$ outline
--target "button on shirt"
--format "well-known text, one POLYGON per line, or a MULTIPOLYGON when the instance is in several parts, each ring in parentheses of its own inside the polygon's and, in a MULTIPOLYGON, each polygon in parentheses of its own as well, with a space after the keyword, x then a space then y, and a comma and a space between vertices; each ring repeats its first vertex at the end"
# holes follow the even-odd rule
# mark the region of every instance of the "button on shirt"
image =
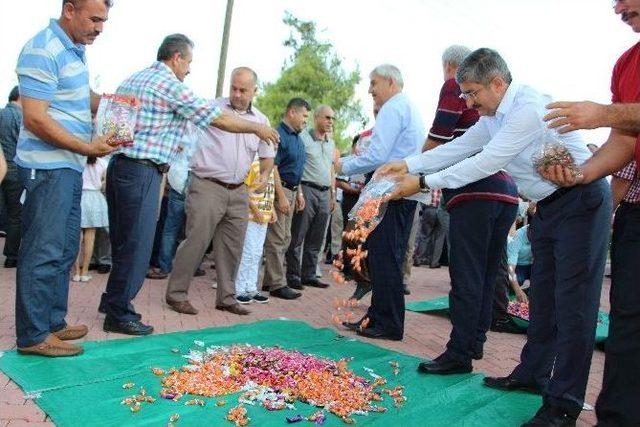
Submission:
POLYGON ((423 123, 417 109, 402 92, 395 95, 384 103, 378 114, 371 138, 371 142, 365 153, 359 156, 349 156, 344 159, 342 165, 342 173, 346 175, 361 174, 372 172, 377 168, 387 162, 401 159, 419 153, 425 138, 425 132, 423 123))
POLYGON ((306 181, 323 186, 332 186, 332 171, 333 159, 335 148, 335 144, 333 140, 329 139, 317 139, 313 130, 308 129, 301 132, 300 137, 304 144, 306 156, 302 178, 302 181, 306 181))
MULTIPOLYGON (((191 169, 194 174, 202 178, 214 178, 228 184, 238 184, 244 182, 257 152, 260 158, 272 158, 276 155, 271 145, 259 139, 255 134, 243 133, 232 133, 213 127, 209 127, 199 133, 198 145, 191 162, 191 169)), ((252 106, 245 112, 239 112, 233 109, 228 98, 220 98, 215 101, 215 108, 240 116, 246 120, 268 125, 268 120, 265 115, 252 106)))
POLYGON ((302 177, 306 157, 304 144, 301 139, 299 134, 293 130, 282 121, 277 128, 280 137, 280 141, 275 159, 275 163, 278 168, 278 172, 282 180, 289 185, 295 186, 299 185, 302 177))
MULTIPOLYGON (((52 19, 47 27, 26 43, 19 56, 16 70, 19 82, 19 89, 21 96, 49 102, 47 113, 54 121, 76 137, 84 141, 90 141, 92 131, 89 78, 84 46, 73 42, 60 26, 57 20, 52 19)), ((18 166, 35 169, 49 169, 70 168, 82 173, 86 161, 86 157, 68 150, 57 147, 41 139, 22 126, 17 146, 15 162, 18 166)))
POLYGON ((177 154, 187 128, 187 123, 191 122, 200 128, 207 128, 213 120, 220 115, 220 109, 215 106, 214 102, 198 97, 182 82, 175 75, 167 65, 162 62, 158 61, 147 68, 134 74, 125 80, 117 90, 118 94, 134 96, 140 100, 141 105, 138 113, 134 135, 134 142, 132 146, 120 148, 119 153, 133 158, 150 160, 158 164, 170 163, 177 154))
MULTIPOLYGON (((493 174, 503 169, 511 174, 521 194, 533 201, 542 200, 556 190, 557 186, 545 180, 538 174, 533 165, 532 157, 542 149, 544 137, 550 133, 542 119, 546 112, 545 106, 552 101, 549 97, 528 86, 512 83, 508 88, 494 116, 484 116, 463 135, 448 143, 426 152, 406 159, 410 173, 427 172, 426 181, 431 188, 457 188, 493 174)), ((591 156, 584 141, 576 131, 561 135, 554 134, 569 150, 577 164, 581 164, 591 156)))

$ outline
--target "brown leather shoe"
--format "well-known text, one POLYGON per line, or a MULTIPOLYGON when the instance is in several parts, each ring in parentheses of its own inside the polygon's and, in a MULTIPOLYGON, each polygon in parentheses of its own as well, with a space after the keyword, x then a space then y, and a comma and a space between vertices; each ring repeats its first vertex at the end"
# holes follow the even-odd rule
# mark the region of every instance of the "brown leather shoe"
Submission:
POLYGON ((28 355, 39 355, 49 357, 63 357, 74 356, 82 353, 84 349, 80 346, 68 343, 67 343, 59 339, 51 333, 43 342, 29 347, 18 347, 18 353, 28 355))
POLYGON ((230 312, 231 313, 239 315, 247 315, 251 313, 251 311, 243 307, 239 304, 232 304, 234 305, 224 306, 216 306, 216 309, 230 312))
POLYGON ((156 280, 160 280, 165 279, 168 277, 168 273, 163 272, 158 268, 153 267, 149 269, 146 275, 147 278, 156 280))
POLYGON ((54 335, 60 340, 75 340, 84 337, 88 332, 88 326, 80 324, 82 325, 67 325, 64 329, 51 333, 54 335))
POLYGON ((187 314, 192 315, 196 315, 199 311, 191 305, 189 301, 178 301, 166 299, 166 303, 175 311, 179 313, 187 314))

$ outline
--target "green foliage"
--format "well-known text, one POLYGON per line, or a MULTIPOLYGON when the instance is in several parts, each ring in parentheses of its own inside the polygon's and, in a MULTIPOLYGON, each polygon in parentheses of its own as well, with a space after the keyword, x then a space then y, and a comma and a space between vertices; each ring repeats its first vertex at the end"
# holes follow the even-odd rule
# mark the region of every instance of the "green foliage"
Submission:
POLYGON ((291 28, 290 36, 283 45, 293 49, 292 55, 283 65, 281 74, 277 81, 263 84, 256 100, 256 105, 269 119, 275 126, 281 119, 288 101, 295 96, 308 100, 312 108, 322 104, 330 105, 335 110, 334 139, 342 151, 350 146, 351 135, 345 135, 345 129, 352 124, 356 124, 360 127, 365 125, 366 119, 359 101, 354 100, 355 87, 360 81, 359 69, 348 71, 343 69, 341 60, 334 51, 331 42, 317 40, 316 25, 313 21, 303 21, 286 12, 283 22, 291 28))

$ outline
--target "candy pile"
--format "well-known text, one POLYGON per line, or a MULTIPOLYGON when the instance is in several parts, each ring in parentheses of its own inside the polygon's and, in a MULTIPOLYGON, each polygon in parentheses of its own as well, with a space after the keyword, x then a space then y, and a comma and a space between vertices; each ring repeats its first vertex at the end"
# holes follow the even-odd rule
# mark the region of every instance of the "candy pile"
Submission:
POLYGON ((113 133, 108 142, 113 145, 132 145, 134 138, 134 131, 136 123, 137 115, 140 106, 138 100, 134 97, 122 95, 104 94, 101 98, 96 117, 96 134, 100 136, 113 133))
POLYGON ((527 302, 509 301, 507 309, 509 315, 520 318, 527 321, 529 320, 529 306, 527 302))
MULTIPOLYGON (((153 403, 157 400, 151 396, 147 395, 146 391, 142 386, 137 394, 127 397, 122 400, 121 404, 129 407, 131 412, 135 413, 140 411, 142 407, 142 403, 153 403)), ((125 389, 129 389, 131 388, 136 384, 130 383, 125 383, 122 388, 125 389)))
MULTIPOLYGON (((231 409, 226 418, 240 427, 249 422, 244 405, 261 406, 270 411, 285 409, 295 409, 294 402, 299 401, 321 408, 336 415, 346 422, 352 422, 351 415, 372 412, 381 412, 385 409, 371 404, 375 401, 381 401, 383 392, 392 397, 397 406, 402 398, 401 388, 377 390, 387 382, 378 375, 372 383, 347 369, 348 359, 337 361, 273 347, 266 348, 247 345, 241 346, 237 345, 228 347, 211 347, 201 350, 193 350, 185 357, 191 362, 180 370, 171 369, 162 380, 161 396, 166 399, 178 400, 186 394, 214 397, 242 391, 237 406, 231 409)), ((198 399, 192 399, 185 404, 203 406, 204 402, 198 399)), ((325 419, 318 413, 314 420, 325 419)), ((398 366, 391 364, 395 371, 398 366)))
POLYGON ((540 168, 545 169, 548 167, 557 165, 569 168, 574 175, 579 174, 573 157, 566 146, 560 142, 552 141, 554 142, 548 142, 544 144, 540 152, 533 156, 533 163, 536 169, 540 168))

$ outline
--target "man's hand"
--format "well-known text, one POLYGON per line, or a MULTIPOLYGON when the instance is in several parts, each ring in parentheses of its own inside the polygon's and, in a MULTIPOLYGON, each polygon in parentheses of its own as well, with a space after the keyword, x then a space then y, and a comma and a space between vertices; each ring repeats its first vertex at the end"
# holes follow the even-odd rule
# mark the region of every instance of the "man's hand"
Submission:
POLYGON ((561 187, 569 187, 583 183, 584 175, 579 167, 577 173, 574 169, 566 166, 555 165, 537 169, 538 173, 545 179, 561 187))
POLYGON ((400 160, 387 163, 379 167, 376 171, 374 175, 375 178, 380 177, 391 175, 392 176, 402 176, 408 174, 408 169, 407 164, 404 160, 400 160))
POLYGON ((257 222, 261 224, 265 223, 264 222, 264 215, 258 210, 256 210, 253 214, 254 217, 256 221, 257 222))
POLYGON ((257 194, 265 193, 263 192, 265 191, 267 184, 267 179, 269 179, 259 174, 256 178, 255 182, 252 184, 254 185, 253 192, 257 194))
POLYGON ((277 222, 278 218, 277 213, 275 209, 273 209, 271 217, 269 221, 270 224, 277 222))
POLYGON ((280 140, 280 137, 277 131, 269 126, 265 125, 259 125, 254 133, 262 140, 272 145, 278 144, 280 140))
POLYGON ((284 215, 289 215, 291 208, 291 207, 287 199, 283 197, 284 198, 278 198, 276 201, 276 207, 277 211, 278 211, 284 215))
POLYGON ((589 101, 583 101, 581 102, 555 102, 546 106, 547 109, 553 110, 544 117, 544 121, 550 122, 548 126, 557 129, 559 133, 565 133, 580 129, 593 129, 604 126, 603 120, 606 115, 606 106, 589 101))
POLYGON ((518 302, 523 303, 527 303, 528 305, 528 298, 526 294, 522 289, 518 287, 515 291, 515 295, 518 302))
POLYGON ((296 198, 296 211, 299 212, 303 211, 305 207, 305 200, 303 194, 300 192, 298 192, 296 198))
POLYGON ((336 208, 337 204, 336 200, 334 195, 332 195, 330 201, 330 213, 333 214, 336 208))
POLYGON ((101 157, 109 154, 119 148, 119 146, 110 144, 108 140, 112 138, 114 134, 112 131, 104 135, 94 138, 90 143, 86 145, 82 154, 86 156, 101 157))
POLYGON ((403 178, 398 180, 395 188, 393 193, 387 197, 387 200, 395 200, 410 196, 419 192, 420 191, 419 178, 417 175, 406 174, 403 178))

